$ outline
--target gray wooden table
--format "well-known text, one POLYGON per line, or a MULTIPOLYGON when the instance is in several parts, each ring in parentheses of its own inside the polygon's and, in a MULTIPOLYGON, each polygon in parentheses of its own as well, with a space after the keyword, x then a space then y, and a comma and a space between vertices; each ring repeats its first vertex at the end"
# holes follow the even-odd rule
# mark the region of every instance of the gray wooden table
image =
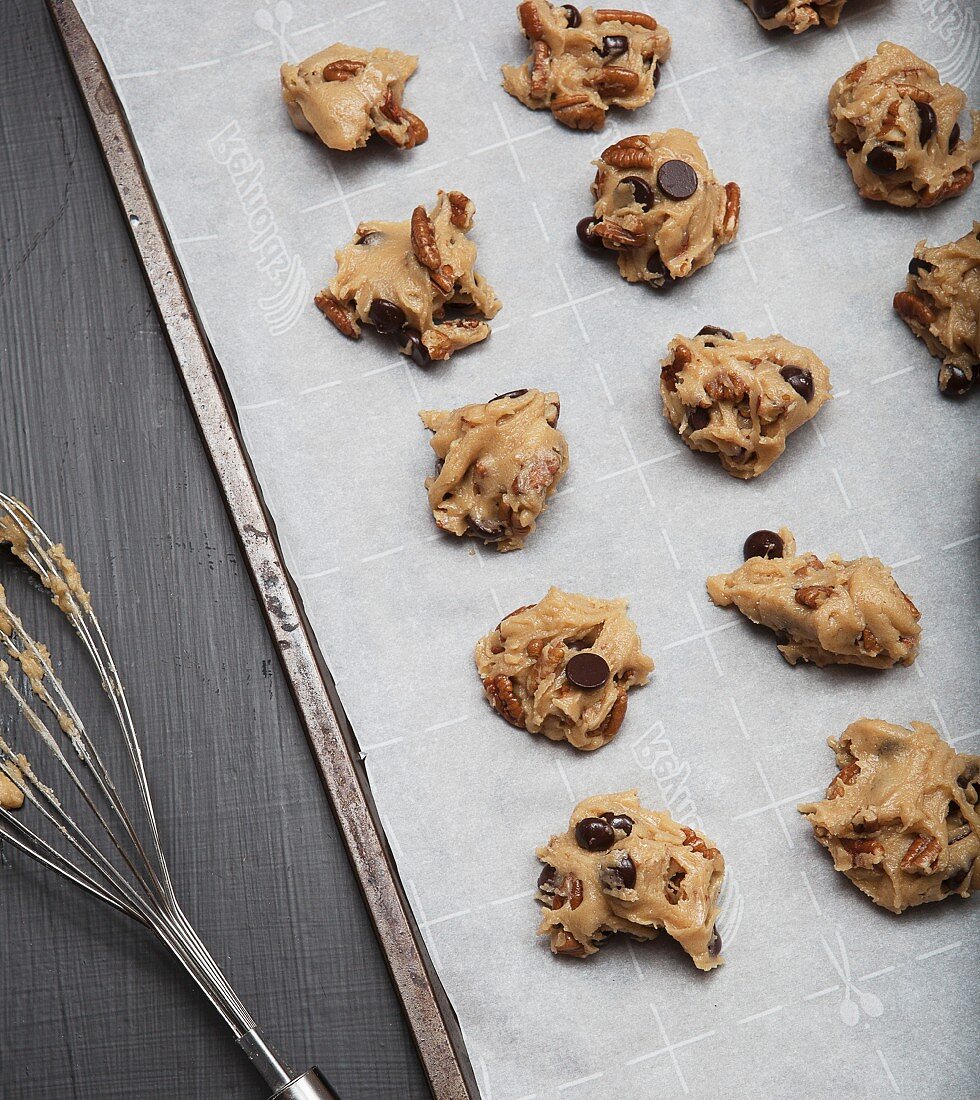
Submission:
MULTIPOLYGON (((144 743, 164 840, 189 914, 260 1024, 297 1064, 320 1063, 344 1098, 406 1099, 429 1094, 263 621, 77 93, 42 0, 2 0, 0 21, 0 487, 32 503, 39 518, 75 550, 120 660, 144 743)), ((265 1090, 218 1019, 146 934, 12 852, 0 864, 0 1096, 3 1100, 264 1097, 265 1090)), ((13 717, 0 701, 0 729, 13 717)))

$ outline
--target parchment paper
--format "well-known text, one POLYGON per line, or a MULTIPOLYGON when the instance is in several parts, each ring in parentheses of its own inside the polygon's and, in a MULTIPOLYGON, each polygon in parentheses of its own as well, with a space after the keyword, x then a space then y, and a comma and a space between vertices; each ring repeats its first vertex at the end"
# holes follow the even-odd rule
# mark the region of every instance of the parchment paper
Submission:
POLYGON ((924 213, 863 204, 825 132, 825 96, 833 80, 886 37, 909 45, 978 98, 977 17, 964 0, 901 0, 849 5, 839 30, 768 36, 736 0, 659 0, 648 7, 671 31, 675 48, 654 103, 632 115, 613 112, 601 136, 570 132, 500 90, 498 66, 525 56, 511 3, 418 3, 90 0, 81 6, 115 79, 199 308, 232 390, 253 460, 317 633, 366 757, 371 784, 427 942, 458 1013, 485 1098, 638 1097, 977 1097, 977 903, 954 900, 895 917, 869 903, 835 871, 794 807, 823 788, 835 770, 825 740, 861 715, 935 723, 962 751, 977 751, 975 407, 938 397, 935 362, 890 310, 916 240, 938 243, 964 234, 980 205, 980 189, 924 213), (636 786, 645 803, 702 826, 727 857, 724 968, 703 976, 665 936, 650 944, 612 943, 587 962, 555 959, 535 936, 534 847, 565 826, 573 803, 587 794, 636 786), (489 341, 423 373, 374 336, 347 344, 312 307, 312 296, 334 272, 333 253, 362 218, 404 218, 440 186, 462 189, 476 201, 479 266, 505 302, 489 341), (631 694, 627 724, 609 747, 586 755, 509 728, 485 705, 471 655, 473 643, 507 611, 540 598, 550 583, 596 595, 625 596, 657 668, 649 686, 631 694), (922 654, 913 668, 879 672, 787 666, 767 633, 707 602, 705 576, 737 565, 746 533, 788 523, 805 550, 881 555, 923 612, 922 654), (699 134, 717 177, 743 186, 741 234, 711 267, 664 295, 627 283, 577 244, 573 225, 589 211, 590 160, 620 135, 684 126, 699 134), (681 445, 661 415, 656 372, 669 338, 710 323, 811 345, 831 368, 836 400, 791 439, 787 454, 758 481, 744 484, 681 445), (572 469, 525 551, 503 555, 436 534, 421 485, 434 460, 416 411, 449 407, 530 385, 559 391, 572 469), (428 123, 432 139, 416 150, 332 154, 291 127, 279 99, 277 67, 339 40, 421 54, 405 102, 428 123))

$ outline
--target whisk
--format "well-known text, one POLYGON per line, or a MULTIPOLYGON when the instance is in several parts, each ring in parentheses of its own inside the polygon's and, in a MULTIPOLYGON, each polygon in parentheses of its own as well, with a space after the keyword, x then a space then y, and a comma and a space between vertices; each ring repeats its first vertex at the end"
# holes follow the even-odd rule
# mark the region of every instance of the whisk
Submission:
POLYGON ((186 917, 177 900, 158 831, 142 754, 120 675, 78 571, 64 549, 47 536, 25 505, 0 491, 0 546, 8 543, 14 555, 33 572, 49 592, 56 608, 66 616, 97 672, 120 731, 137 790, 137 815, 125 804, 89 732, 55 672, 48 648, 34 639, 8 604, 5 590, 0 584, 0 643, 10 661, 18 663, 30 687, 25 693, 16 686, 8 662, 0 659, 0 683, 13 698, 32 735, 29 751, 19 753, 0 735, 0 838, 61 876, 151 930, 170 951, 208 999, 273 1092, 274 1100, 337 1100, 336 1095, 315 1066, 297 1076, 270 1045, 186 917), (70 815, 56 793, 35 772, 35 760, 43 757, 78 795, 79 812, 70 815))

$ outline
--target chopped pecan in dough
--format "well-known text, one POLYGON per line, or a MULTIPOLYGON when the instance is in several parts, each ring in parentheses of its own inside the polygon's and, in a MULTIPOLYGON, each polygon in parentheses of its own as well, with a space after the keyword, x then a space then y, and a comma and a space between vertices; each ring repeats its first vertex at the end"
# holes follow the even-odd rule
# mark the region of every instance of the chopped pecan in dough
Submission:
POLYGON ((437 456, 437 474, 425 481, 436 526, 457 536, 470 535, 496 545, 499 551, 519 549, 535 528, 536 520, 568 468, 568 448, 563 434, 556 428, 560 407, 557 394, 530 389, 504 394, 484 404, 473 404, 451 411, 424 411, 419 414, 426 428, 434 433, 430 443, 437 456))
POLYGON ((722 963, 721 940, 715 928, 718 912, 717 901, 724 873, 724 860, 719 850, 701 834, 672 820, 667 814, 642 808, 635 790, 587 798, 574 808, 567 832, 555 836, 535 853, 545 866, 538 880, 537 900, 543 905, 539 934, 550 936, 552 952, 581 958, 595 953, 610 934, 623 931, 640 940, 652 940, 662 928, 683 947, 700 970, 710 970, 722 963))
POLYGON ((974 178, 973 163, 980 159, 980 112, 972 111, 972 137, 964 139, 957 119, 966 104, 966 95, 956 86, 941 83, 936 69, 904 47, 883 41, 874 56, 856 64, 832 86, 828 101, 830 133, 839 152, 845 156, 860 194, 867 199, 884 201, 900 207, 928 207, 964 192, 974 178))
POLYGON ((595 200, 593 217, 581 220, 577 232, 587 246, 615 251, 621 276, 631 282, 644 281, 658 288, 673 280, 684 278, 712 262, 718 249, 734 239, 738 228, 740 197, 738 185, 732 182, 722 186, 712 173, 694 134, 676 129, 661 133, 627 136, 603 151, 591 189, 595 200))
POLYGON ((838 740, 828 741, 836 753, 839 770, 821 801, 798 806, 810 823, 818 841, 830 851, 836 867, 877 904, 895 912, 956 894, 966 898, 980 883, 980 756, 959 755, 929 724, 912 722, 909 729, 878 720, 862 719, 850 725, 838 740))
POLYGON ((821 23, 832 28, 838 24, 842 10, 846 0, 744 0, 761 26, 768 30, 786 28, 797 34, 821 23))
POLYGON ((601 747, 616 735, 624 719, 629 688, 646 683, 654 662, 643 653, 635 625, 627 616, 627 600, 605 600, 564 592, 553 586, 539 603, 513 611, 476 644, 475 659, 489 702, 512 724, 555 741, 566 740, 576 748, 588 751, 601 747))
POLYGON ((726 471, 742 480, 755 477, 767 470, 785 450, 787 435, 815 416, 830 396, 829 370, 813 352, 776 335, 752 339, 707 325, 693 338, 678 336, 672 340, 661 370, 660 387, 665 416, 692 450, 717 453, 726 471))
POLYGON ((362 322, 372 325, 381 333, 395 337, 403 354, 410 356, 419 366, 427 366, 431 360, 447 360, 455 350, 482 341, 491 334, 487 319, 494 317, 501 307, 492 289, 475 270, 477 246, 465 236, 472 224, 475 206, 461 191, 440 192, 431 214, 419 205, 407 222, 362 222, 353 241, 336 252, 338 275, 314 298, 317 306, 342 334, 354 339, 360 338, 362 322), (447 306, 455 315, 446 317, 447 306))
POLYGON ((502 66, 504 89, 531 109, 549 108, 557 121, 578 130, 601 130, 610 105, 632 110, 652 100, 658 82, 660 62, 670 57, 670 34, 646 13, 615 9, 579 10, 571 5, 555 6, 544 0, 526 0, 516 8, 521 28, 533 51, 522 66, 502 66))
POLYGON ((890 668, 897 664, 911 665, 917 655, 920 632, 918 609, 895 582, 889 569, 878 558, 864 557, 849 562, 834 554, 822 561, 812 553, 797 556, 793 534, 785 528, 778 533, 784 543, 782 557, 750 557, 735 572, 709 577, 706 591, 715 604, 724 608, 733 604, 748 618, 780 635, 779 650, 791 665, 800 660, 820 665, 853 664, 875 668, 890 668))
POLYGON ((340 43, 336 43, 295 65, 287 63, 281 66, 282 95, 293 124, 300 131, 317 135, 324 144, 335 150, 347 151, 363 147, 373 132, 398 148, 409 149, 427 140, 428 132, 423 121, 402 106, 405 83, 417 67, 418 58, 383 48, 370 51, 340 43))
POLYGON ((972 388, 980 365, 980 222, 974 220, 972 230, 958 240, 929 249, 924 240, 918 243, 908 269, 906 289, 895 294, 892 305, 912 331, 925 342, 932 355, 942 360, 938 376, 939 390, 950 396, 962 396, 972 388))

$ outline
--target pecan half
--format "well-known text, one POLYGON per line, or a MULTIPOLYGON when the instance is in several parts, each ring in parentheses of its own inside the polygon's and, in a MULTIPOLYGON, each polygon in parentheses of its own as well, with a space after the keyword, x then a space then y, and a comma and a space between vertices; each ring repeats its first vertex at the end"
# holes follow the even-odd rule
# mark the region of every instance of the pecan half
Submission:
POLYGON ((468 229, 472 223, 473 205, 466 195, 459 191, 450 191, 447 195, 450 206, 450 222, 459 228, 468 229))
POLYGON ((704 857, 709 860, 715 859, 720 853, 717 849, 706 844, 704 840, 693 830, 682 825, 682 831, 684 835, 683 844, 704 857))
POLYGON ((731 181, 725 184, 726 203, 722 225, 723 234, 729 239, 733 239, 737 231, 740 211, 740 189, 737 183, 731 181))
POLYGON ((893 307, 904 320, 916 322, 927 329, 936 319, 936 314, 927 302, 917 295, 906 291, 900 291, 895 294, 893 300, 893 307))
POLYGON ((597 23, 616 21, 629 25, 644 27, 649 30, 656 30, 658 24, 656 20, 651 16, 641 12, 615 9, 597 9, 594 14, 597 23))
POLYGON ((943 847, 937 839, 919 835, 910 844, 900 862, 901 870, 911 874, 931 874, 935 869, 943 847))
POLYGON ((635 91, 639 83, 639 75, 629 69, 613 66, 605 66, 597 71, 587 82, 604 98, 625 96, 635 91))
POLYGON ((710 398, 715 401, 729 401, 738 402, 748 391, 748 387, 740 376, 730 370, 717 372, 705 385, 705 391, 710 398))
POLYGON ((525 36, 532 40, 540 39, 544 33, 544 25, 534 3, 530 0, 526 0, 518 6, 518 18, 525 36))
POLYGON ((832 800, 842 796, 845 792, 843 787, 854 784, 860 772, 859 764, 855 761, 841 769, 831 782, 826 791, 826 799, 832 800))
POLYGON ((349 59, 338 59, 326 65, 322 71, 322 79, 326 82, 342 82, 361 73, 366 65, 365 61, 349 59))
POLYGON ((314 298, 315 305, 342 334, 351 339, 358 339, 360 335, 360 327, 354 313, 346 307, 327 291, 321 291, 314 298))
POLYGON ((818 609, 833 593, 835 589, 831 586, 804 586, 795 591, 795 599, 798 604, 809 609, 818 609))
POLYGON ((863 869, 871 869, 884 858, 884 848, 880 842, 869 838, 841 839, 841 845, 850 856, 855 867, 863 869))
POLYGON ((431 272, 438 271, 441 265, 441 259, 436 240, 433 226, 424 207, 420 204, 413 212, 411 219, 411 241, 414 254, 420 263, 431 272))
POLYGON ((606 718, 596 731, 596 735, 610 739, 617 733, 621 726, 627 709, 627 692, 625 687, 620 684, 616 700, 606 718))
POLYGON ((533 42, 533 57, 530 75, 530 96, 535 99, 543 99, 547 93, 550 74, 550 66, 551 50, 547 43, 540 39, 533 42))
POLYGON ((635 135, 624 138, 605 149, 599 158, 611 166, 622 169, 653 168, 654 158, 645 138, 639 135, 635 135))
POLYGON ((604 220, 596 224, 593 229, 593 234, 600 239, 605 247, 612 249, 625 249, 638 247, 646 243, 647 235, 644 229, 631 230, 615 222, 604 220))
POLYGON ((583 130, 598 130, 604 126, 605 114, 601 107, 589 101, 587 96, 581 95, 571 95, 556 98, 551 103, 551 110, 555 118, 572 129, 583 130))
POLYGON ((484 688, 488 698, 493 706, 513 725, 520 726, 524 717, 523 707, 514 695, 512 682, 507 676, 499 675, 484 680, 484 688))

